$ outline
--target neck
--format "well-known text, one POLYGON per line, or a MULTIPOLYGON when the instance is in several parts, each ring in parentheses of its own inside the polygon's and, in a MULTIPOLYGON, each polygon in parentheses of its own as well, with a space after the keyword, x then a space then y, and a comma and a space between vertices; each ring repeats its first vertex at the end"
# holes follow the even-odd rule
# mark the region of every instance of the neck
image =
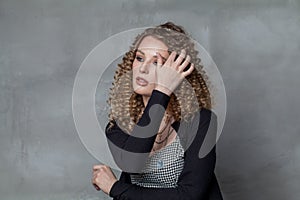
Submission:
POLYGON ((146 107, 148 102, 150 98, 149 96, 142 95, 144 96, 142 96, 144 105, 146 107))
MULTIPOLYGON (((144 104, 144 109, 146 107, 150 98, 150 96, 142 95, 143 102, 144 104)), ((174 119, 170 120, 173 121, 173 120, 174 119)), ((171 125, 173 123, 172 121, 171 125)))

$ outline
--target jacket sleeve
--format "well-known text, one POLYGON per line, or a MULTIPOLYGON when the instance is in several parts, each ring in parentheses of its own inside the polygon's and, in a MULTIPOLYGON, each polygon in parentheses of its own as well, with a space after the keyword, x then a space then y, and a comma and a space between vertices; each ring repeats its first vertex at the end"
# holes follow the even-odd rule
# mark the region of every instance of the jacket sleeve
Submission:
POLYGON ((106 127, 105 133, 108 140, 108 145, 109 147, 115 162, 120 168, 122 171, 129 172, 139 173, 144 166, 147 158, 152 148, 163 117, 166 109, 169 102, 170 98, 169 96, 157 90, 153 90, 152 94, 144 111, 140 119, 133 129, 131 133, 129 134, 122 130, 116 121, 114 121, 114 125, 110 128, 106 127))
MULTIPOLYGON (((215 179, 214 171, 216 159, 215 144, 207 155, 201 158, 199 156, 199 152, 209 127, 212 131, 216 133, 216 116, 210 114, 213 112, 202 109, 199 122, 190 122, 193 123, 199 123, 197 133, 193 141, 189 147, 185 152, 184 159, 184 167, 179 177, 176 188, 148 188, 129 183, 125 183, 121 181, 115 182, 109 193, 109 196, 117 200, 148 200, 152 199, 163 200, 207 200, 208 198, 207 194, 210 186, 215 179), (213 119, 215 122, 211 123, 213 119)), ((218 199, 222 199, 221 195, 218 199)))

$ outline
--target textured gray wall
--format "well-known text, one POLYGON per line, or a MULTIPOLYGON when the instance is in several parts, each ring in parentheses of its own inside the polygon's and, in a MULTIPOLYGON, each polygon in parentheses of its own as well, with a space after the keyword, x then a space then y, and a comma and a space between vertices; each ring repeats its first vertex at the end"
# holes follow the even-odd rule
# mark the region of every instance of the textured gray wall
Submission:
POLYGON ((253 0, 182 1, 128 0, 117 1, 17 0, 0 0, 0 167, 0 199, 109 199, 91 186, 91 167, 99 162, 88 153, 77 135, 72 117, 71 100, 73 82, 77 71, 84 58, 99 42, 116 33, 133 28, 156 25, 169 20, 184 26, 189 33, 207 49, 218 66, 225 84, 228 100, 228 111, 224 129, 218 144, 218 157, 216 171, 225 200, 261 200, 266 199, 279 200, 283 199, 298 200, 300 196, 300 139, 299 110, 300 60, 300 2, 295 0, 253 0))

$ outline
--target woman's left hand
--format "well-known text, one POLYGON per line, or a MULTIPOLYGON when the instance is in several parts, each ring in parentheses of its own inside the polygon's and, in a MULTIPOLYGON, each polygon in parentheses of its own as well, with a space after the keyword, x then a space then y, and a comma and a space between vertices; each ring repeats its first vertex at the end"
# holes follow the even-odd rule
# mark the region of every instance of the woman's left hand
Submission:
POLYGON ((94 166, 93 167, 93 175, 92 182, 98 191, 99 190, 101 189, 104 193, 109 194, 110 191, 113 185, 117 180, 114 174, 109 166, 103 165, 96 165, 94 166))

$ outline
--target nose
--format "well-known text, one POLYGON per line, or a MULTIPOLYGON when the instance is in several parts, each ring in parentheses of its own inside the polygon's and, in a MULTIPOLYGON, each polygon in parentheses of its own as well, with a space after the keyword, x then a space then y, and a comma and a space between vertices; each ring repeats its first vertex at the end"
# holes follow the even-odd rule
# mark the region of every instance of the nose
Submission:
POLYGON ((139 71, 140 73, 144 73, 148 74, 149 70, 148 69, 148 65, 146 62, 144 63, 139 67, 139 71))

